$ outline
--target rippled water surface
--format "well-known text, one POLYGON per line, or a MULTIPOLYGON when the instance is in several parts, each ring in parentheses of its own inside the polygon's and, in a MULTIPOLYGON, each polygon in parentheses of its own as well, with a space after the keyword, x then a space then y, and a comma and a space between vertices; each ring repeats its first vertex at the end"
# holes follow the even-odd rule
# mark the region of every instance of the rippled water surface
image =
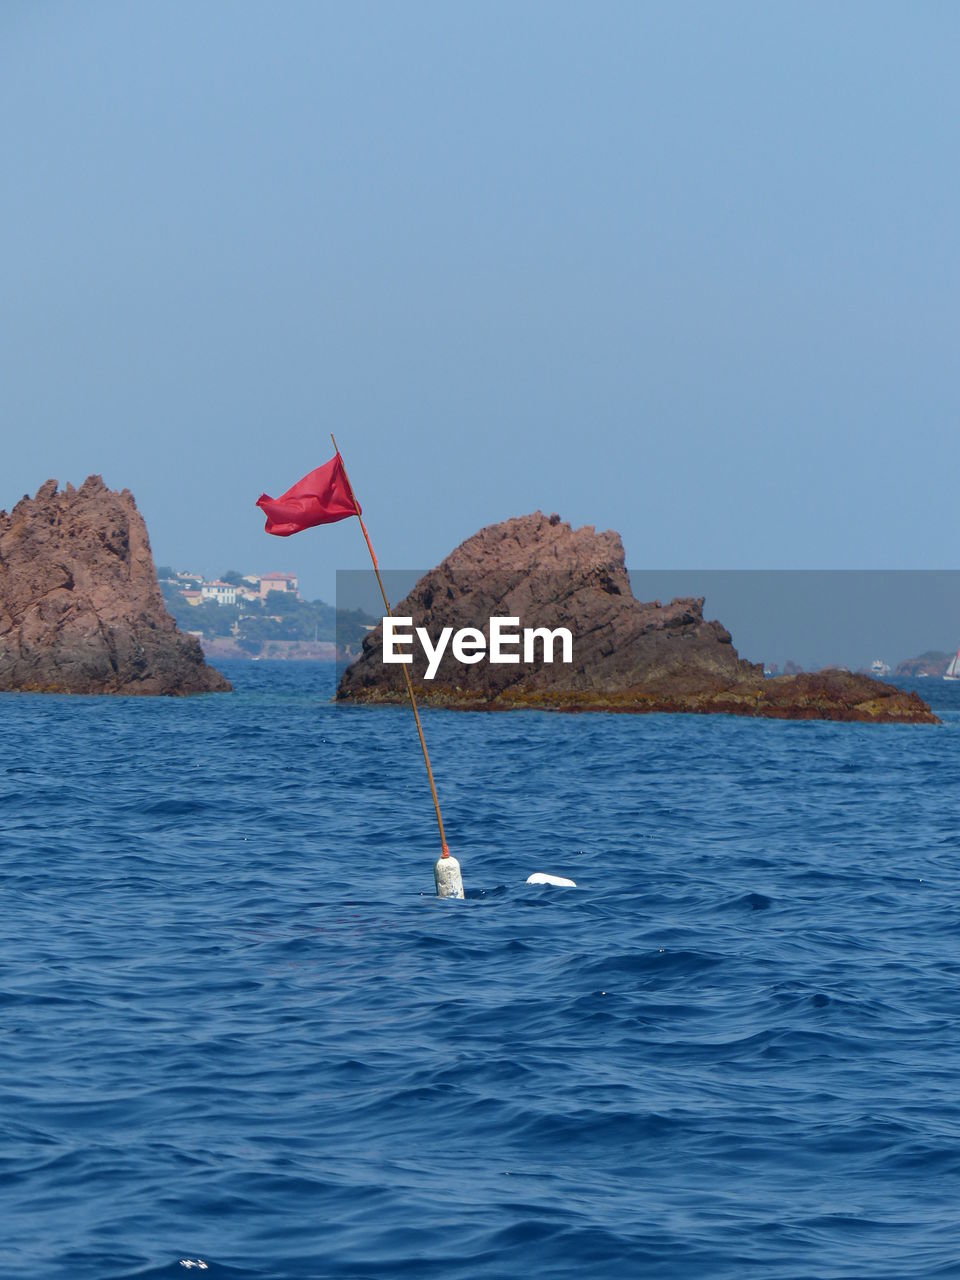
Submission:
POLYGON ((945 720, 941 728, 774 723, 717 717, 424 714, 451 843, 463 864, 468 900, 442 903, 433 896, 434 817, 411 717, 404 708, 335 708, 328 666, 235 664, 236 695, 182 701, 4 695, 0 703, 0 1134, 0 1275, 107 1280, 123 1277, 603 1277, 960 1277, 960 698, 955 685, 918 682, 945 720), (533 870, 574 877, 575 891, 525 885, 533 870))

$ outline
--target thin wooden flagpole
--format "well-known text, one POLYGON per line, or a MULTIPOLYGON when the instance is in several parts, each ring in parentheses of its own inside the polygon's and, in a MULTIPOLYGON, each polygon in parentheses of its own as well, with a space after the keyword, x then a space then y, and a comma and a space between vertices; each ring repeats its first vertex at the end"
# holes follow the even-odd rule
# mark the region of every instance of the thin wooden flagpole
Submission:
MULTIPOLYGON (((410 700, 424 757, 438 825, 442 849, 441 857, 448 858, 450 854, 445 835, 444 826, 429 755, 416 700, 407 664, 400 664, 402 670, 410 700)), ((331 437, 336 453, 340 458, 342 468, 373 565, 387 615, 393 617, 392 611, 380 572, 377 558, 366 527, 362 517, 361 510, 335 438, 332 432, 331 437)))

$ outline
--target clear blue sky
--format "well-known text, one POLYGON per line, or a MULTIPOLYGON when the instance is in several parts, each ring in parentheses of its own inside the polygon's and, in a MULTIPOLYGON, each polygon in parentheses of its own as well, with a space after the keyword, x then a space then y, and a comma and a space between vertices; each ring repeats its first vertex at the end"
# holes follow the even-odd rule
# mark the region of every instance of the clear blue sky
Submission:
POLYGON ((328 456, 335 430, 385 564, 427 568, 482 525, 539 507, 622 533, 631 567, 957 567, 960 8, 954 3, 517 3, 123 2, 7 0, 0 6, 0 235, 3 303, 0 319, 1 507, 53 477, 78 483, 91 471, 133 491, 147 519, 156 559, 206 571, 294 569, 310 594, 332 594, 334 568, 365 564, 355 521, 281 540, 266 537, 254 501, 263 489, 275 495, 328 456))

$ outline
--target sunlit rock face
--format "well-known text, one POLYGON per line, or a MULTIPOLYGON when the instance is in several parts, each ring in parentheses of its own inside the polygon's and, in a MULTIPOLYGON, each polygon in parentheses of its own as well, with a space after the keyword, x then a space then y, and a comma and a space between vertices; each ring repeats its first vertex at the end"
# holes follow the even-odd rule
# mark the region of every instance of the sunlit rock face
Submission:
MULTIPOLYGON (((920 698, 869 678, 837 672, 765 680, 762 667, 740 658, 724 625, 704 618, 702 597, 642 603, 633 596, 620 535, 588 526, 576 530, 557 516, 537 512, 484 528, 463 543, 421 579, 393 611, 425 629, 435 650, 446 627, 454 637, 462 628, 475 628, 490 644, 491 618, 517 618, 520 628, 567 629, 572 637, 572 662, 555 661, 463 663, 451 642, 431 668, 422 643, 407 647, 413 659, 407 668, 418 696, 428 704, 473 709, 508 709, 526 706, 557 710, 682 711, 809 719, 937 721, 920 698)), ((401 666, 385 664, 382 625, 365 638, 362 655, 342 676, 337 697, 344 701, 393 702, 407 697, 401 666)))
POLYGON ((78 490, 70 484, 61 492, 53 479, 44 484, 33 499, 25 496, 9 514, 0 511, 0 690, 94 694, 186 694, 230 690, 230 683, 206 663, 197 639, 182 634, 167 611, 160 591, 145 523, 129 490, 110 491, 99 476, 90 476, 78 490))

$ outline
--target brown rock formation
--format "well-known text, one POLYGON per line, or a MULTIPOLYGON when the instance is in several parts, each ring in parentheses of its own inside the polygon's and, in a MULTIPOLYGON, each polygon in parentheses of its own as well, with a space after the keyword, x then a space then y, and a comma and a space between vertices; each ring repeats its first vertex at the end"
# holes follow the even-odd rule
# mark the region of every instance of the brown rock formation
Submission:
POLYGON ((898 677, 914 678, 925 677, 933 677, 942 678, 955 654, 936 651, 928 651, 916 657, 899 662, 893 674, 898 677))
MULTIPOLYGON (((639 602, 633 597, 619 535, 586 527, 575 530, 557 517, 539 512, 485 528, 462 544, 435 569, 426 574, 394 612, 427 629, 435 644, 442 627, 476 627, 488 636, 491 616, 519 617, 521 627, 569 628, 573 636, 573 662, 462 665, 447 649, 433 680, 425 681, 426 661, 420 644, 413 643, 410 671, 418 696, 427 704, 488 710, 528 706, 561 710, 672 711, 713 712, 785 718, 918 722, 937 722, 921 698, 868 678, 835 671, 765 680, 761 666, 740 659, 727 631, 719 622, 703 620, 703 599, 675 599, 669 604, 639 602)), ((337 696, 342 700, 395 702, 407 696, 400 667, 383 665, 381 627, 367 636, 361 657, 343 674, 337 696)))
POLYGON ((230 690, 231 684, 205 662, 197 639, 181 634, 164 607, 145 525, 130 491, 111 492, 99 476, 90 476, 79 490, 69 484, 61 494, 54 479, 43 485, 34 499, 24 497, 9 514, 0 511, 0 691, 144 694, 182 694, 230 690))

